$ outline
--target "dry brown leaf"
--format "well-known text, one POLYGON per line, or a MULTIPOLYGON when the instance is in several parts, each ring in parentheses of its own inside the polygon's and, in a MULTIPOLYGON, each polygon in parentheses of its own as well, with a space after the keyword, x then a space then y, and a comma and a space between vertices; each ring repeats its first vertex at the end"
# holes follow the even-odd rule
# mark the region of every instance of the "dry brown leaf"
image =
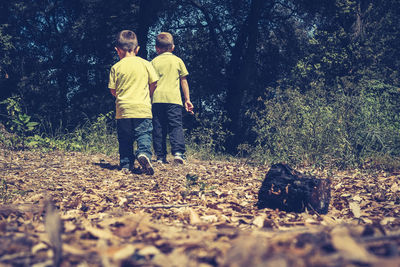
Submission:
POLYGON ((213 214, 211 215, 204 215, 200 217, 203 221, 212 224, 210 223, 214 223, 218 222, 218 216, 213 214))
MULTIPOLYGON (((332 179, 332 197, 328 215, 287 213, 282 211, 266 209, 259 211, 256 207, 258 189, 270 166, 252 166, 237 162, 211 161, 207 162, 189 158, 187 165, 177 166, 172 164, 154 165, 156 172, 152 177, 141 175, 120 173, 117 169, 118 159, 102 155, 96 156, 78 153, 17 151, 8 151, 0 147, 0 164, 2 168, 2 177, 7 183, 13 207, 40 207, 45 192, 52 197, 59 210, 64 223, 63 244, 64 257, 63 265, 99 266, 118 266, 122 264, 138 266, 221 266, 226 263, 233 264, 305 266, 351 266, 367 253, 367 257, 361 264, 375 263, 372 258, 378 258, 381 267, 400 259, 393 245, 400 242, 396 237, 400 231, 399 208, 398 174, 384 172, 366 173, 351 171, 324 170, 316 173, 325 177, 329 175, 332 179), (200 191, 200 184, 187 187, 186 173, 197 175, 205 186, 200 191), (341 224, 348 231, 344 236, 330 230, 341 224), (360 225, 369 224, 380 229, 373 232, 360 225), (379 238, 379 242, 364 241, 379 238), (192 208, 192 217, 187 207, 192 208)), ((30 262, 39 266, 47 264, 50 241, 45 232, 41 211, 26 209, 12 210, 2 214, 0 207, 0 264, 16 265, 30 262)), ((305 167, 302 172, 316 171, 305 167)))
POLYGON ((109 229, 102 229, 92 226, 91 223, 85 220, 82 225, 84 226, 86 231, 87 231, 94 236, 98 238, 111 240, 114 239, 118 239, 118 237, 113 234, 109 229))
POLYGON ((152 246, 147 246, 143 248, 138 251, 139 256, 140 255, 147 256, 152 255, 152 256, 160 254, 160 252, 156 247, 152 246))
POLYGON ((263 215, 260 215, 256 217, 255 218, 252 223, 257 227, 260 228, 264 227, 265 217, 266 219, 266 214, 261 214, 263 215))
POLYGON ((358 203, 354 201, 350 201, 352 202, 349 202, 349 207, 355 218, 360 218, 361 216, 361 212, 360 207, 358 203))
POLYGON ((203 223, 202 222, 199 216, 193 209, 189 208, 188 210, 189 216, 189 223, 193 225, 199 224, 203 223))
POLYGON ((350 235, 348 228, 341 226, 334 228, 331 232, 332 244, 338 251, 342 252, 345 257, 349 259, 354 260, 361 262, 370 262, 374 259, 363 246, 359 245, 350 235))
POLYGON ((131 244, 126 244, 128 245, 124 245, 124 246, 117 249, 116 250, 114 249, 112 254, 110 255, 113 260, 116 261, 120 261, 126 259, 130 257, 135 253, 136 249, 136 247, 135 246, 131 244))
POLYGON ((72 246, 68 244, 63 243, 63 250, 66 254, 70 254, 80 256, 84 256, 88 254, 88 251, 84 250, 80 248, 75 245, 76 246, 72 246))
POLYGON ((47 244, 43 242, 41 242, 33 246, 31 250, 32 254, 36 254, 38 252, 42 250, 47 250, 49 248, 47 244))

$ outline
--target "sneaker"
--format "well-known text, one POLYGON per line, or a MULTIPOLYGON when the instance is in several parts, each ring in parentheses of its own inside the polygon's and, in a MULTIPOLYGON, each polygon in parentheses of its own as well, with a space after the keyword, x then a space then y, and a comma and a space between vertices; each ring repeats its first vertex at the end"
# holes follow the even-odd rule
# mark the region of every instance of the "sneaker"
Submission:
POLYGON ((178 152, 174 154, 174 163, 179 164, 184 164, 186 159, 184 155, 184 154, 178 152))
POLYGON ((143 169, 144 172, 149 175, 153 175, 154 174, 154 170, 151 163, 149 159, 146 155, 142 154, 140 154, 137 158, 137 159, 139 163, 143 169))
POLYGON ((160 164, 168 164, 169 163, 166 158, 167 157, 157 157, 157 158, 156 162, 160 164))

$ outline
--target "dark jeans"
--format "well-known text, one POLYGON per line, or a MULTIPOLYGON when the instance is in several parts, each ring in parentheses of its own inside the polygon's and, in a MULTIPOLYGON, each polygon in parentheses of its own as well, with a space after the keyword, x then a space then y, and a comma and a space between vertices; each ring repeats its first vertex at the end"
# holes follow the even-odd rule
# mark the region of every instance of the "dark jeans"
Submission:
POLYGON ((171 153, 174 154, 178 152, 183 154, 185 151, 185 143, 183 130, 182 123, 182 106, 177 104, 160 103, 156 103, 152 105, 153 119, 153 145, 154 151, 157 157, 161 158, 167 156, 167 145, 166 143, 167 133, 169 136, 171 148, 171 153))
POLYGON ((132 170, 135 158, 140 154, 145 154, 150 160, 152 155, 151 148, 151 135, 153 127, 152 126, 152 120, 150 119, 128 118, 130 119, 117 119, 117 129, 119 146, 120 162, 120 168, 130 168, 132 170), (133 145, 134 141, 137 141, 137 149, 134 156, 133 149, 133 145))

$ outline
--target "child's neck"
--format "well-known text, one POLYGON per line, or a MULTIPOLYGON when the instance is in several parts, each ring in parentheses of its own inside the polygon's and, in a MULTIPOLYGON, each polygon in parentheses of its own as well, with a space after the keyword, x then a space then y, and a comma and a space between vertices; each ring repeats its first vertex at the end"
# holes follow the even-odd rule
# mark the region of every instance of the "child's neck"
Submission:
POLYGON ((172 51, 170 50, 165 50, 163 51, 159 51, 158 55, 159 54, 160 55, 166 53, 172 53, 172 51))
POLYGON ((128 57, 135 57, 136 55, 134 51, 130 52, 129 51, 125 52, 124 54, 122 54, 120 59, 122 59, 128 57))

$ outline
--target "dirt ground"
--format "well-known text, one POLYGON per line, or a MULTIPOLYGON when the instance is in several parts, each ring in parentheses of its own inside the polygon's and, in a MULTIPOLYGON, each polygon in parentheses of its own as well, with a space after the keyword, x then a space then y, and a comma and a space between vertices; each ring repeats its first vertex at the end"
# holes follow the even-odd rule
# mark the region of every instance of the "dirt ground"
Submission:
POLYGON ((297 169, 302 172, 313 172, 314 176, 332 179, 331 201, 328 214, 322 215, 309 211, 298 214, 269 209, 257 210, 256 205, 259 187, 270 166, 252 166, 239 162, 200 161, 190 157, 186 165, 162 164, 154 163, 155 172, 153 176, 142 174, 124 173, 118 169, 118 159, 100 155, 86 155, 81 153, 16 151, 0 148, 0 266, 130 266, 329 266, 400 266, 400 172, 366 171, 344 171, 297 169))

